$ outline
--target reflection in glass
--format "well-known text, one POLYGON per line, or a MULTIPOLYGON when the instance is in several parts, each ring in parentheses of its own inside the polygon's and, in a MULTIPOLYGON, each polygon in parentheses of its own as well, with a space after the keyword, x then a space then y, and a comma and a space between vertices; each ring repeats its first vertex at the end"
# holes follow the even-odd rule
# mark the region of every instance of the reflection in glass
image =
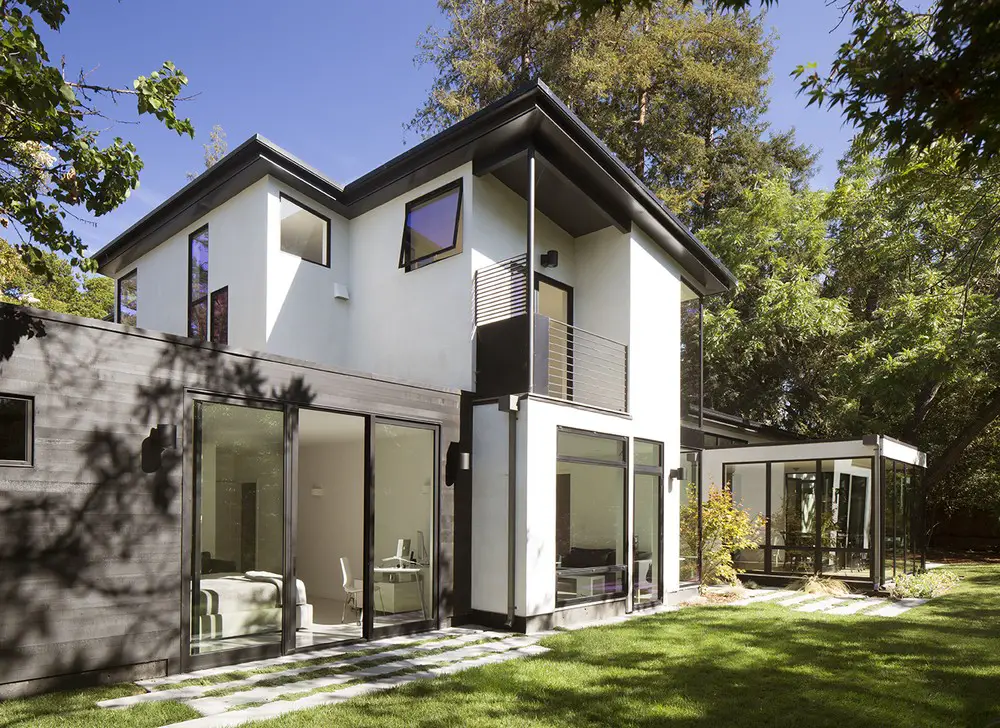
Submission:
POLYGON ((869 573, 868 550, 870 546, 870 487, 872 471, 871 460, 867 458, 856 459, 826 460, 821 462, 822 482, 821 546, 831 550, 823 551, 821 567, 824 574, 844 576, 863 576, 869 573))
POLYGON ((374 425, 375 447, 374 470, 375 487, 374 502, 374 625, 379 626, 417 622, 433 618, 434 603, 433 594, 435 560, 434 521, 436 458, 435 431, 428 428, 378 422, 374 425))
MULTIPOLYGON (((725 466, 725 485, 731 489, 734 505, 747 512, 752 521, 762 515, 766 516, 766 464, 738 464, 725 466)), ((742 550, 734 554, 734 562, 737 567, 753 571, 763 571, 765 554, 763 549, 742 550)), ((755 537, 756 544, 764 545, 766 529, 762 527, 755 537)))
POLYGON ((193 338, 204 340, 208 340, 208 300, 209 230, 207 225, 189 236, 189 296, 188 335, 193 338))
POLYGON ((280 196, 280 250, 321 265, 328 265, 329 224, 327 219, 302 206, 284 195, 280 196))
POLYGON ((118 280, 118 298, 117 302, 118 314, 118 322, 124 324, 133 326, 137 326, 137 270, 133 270, 132 272, 118 280))
POLYGON ((661 490, 662 476, 643 473, 636 473, 634 477, 634 505, 635 511, 634 536, 633 599, 636 606, 657 601, 661 595, 660 574, 660 556, 662 540, 660 532, 661 490))
POLYGON ((699 453, 695 451, 682 453, 682 466, 684 474, 680 484, 680 582, 694 582, 700 580, 700 570, 698 561, 699 541, 699 453))
POLYGON ((284 434, 283 412, 265 409, 200 402, 195 404, 195 471, 196 483, 195 522, 199 547, 193 571, 191 626, 191 654, 266 644, 280 644, 282 623, 284 434))
POLYGON ((437 254, 453 248, 460 248, 461 184, 455 184, 407 205, 404 235, 404 263, 408 265, 426 259, 432 258, 437 254))
POLYGON ((815 572, 815 549, 795 549, 773 548, 771 552, 771 570, 776 573, 804 573, 811 574, 815 572))

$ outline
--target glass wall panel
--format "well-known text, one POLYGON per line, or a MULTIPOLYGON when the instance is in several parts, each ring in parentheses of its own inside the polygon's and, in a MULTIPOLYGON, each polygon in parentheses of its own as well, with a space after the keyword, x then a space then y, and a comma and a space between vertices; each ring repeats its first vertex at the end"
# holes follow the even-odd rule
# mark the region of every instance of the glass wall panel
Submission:
POLYGON ((662 445, 659 443, 636 439, 634 442, 634 463, 635 467, 639 467, 644 466, 657 468, 662 466, 662 445))
POLYGON ((634 508, 635 512, 634 533, 633 598, 634 606, 659 601, 662 591, 660 562, 663 542, 661 528, 662 496, 662 475, 637 472, 634 477, 634 508))
POLYGON ((191 652, 195 654, 266 644, 280 644, 282 624, 282 592, 284 501, 284 416, 282 411, 200 402, 195 403, 195 526, 197 548, 193 573, 191 623, 191 652))
POLYGON ((843 576, 866 576, 869 572, 871 521, 871 491, 873 459, 868 458, 828 460, 821 461, 821 527, 820 540, 823 547, 821 569, 824 574, 843 576))
POLYGON ((560 431, 558 435, 556 497, 556 606, 625 595, 626 550, 625 495, 626 472, 624 453, 625 441, 619 438, 584 435, 560 431), (606 463, 582 462, 573 458, 589 460, 608 460, 606 463))
POLYGON ((699 505, 700 501, 699 484, 700 480, 699 473, 700 468, 698 451, 682 452, 682 467, 684 474, 680 483, 680 582, 696 582, 700 580, 699 548, 700 532, 699 505))
POLYGON ((373 589, 374 623, 376 627, 423 621, 433 618, 435 605, 433 592, 436 563, 435 523, 436 451, 436 432, 428 428, 376 421, 374 428, 375 449, 374 458, 374 542, 373 589))
MULTIPOLYGON (((748 513, 752 520, 762 515, 766 517, 766 479, 767 475, 766 464, 737 464, 725 466, 725 485, 731 489, 734 504, 748 513)), ((734 565, 749 571, 763 571, 765 554, 763 547, 752 550, 744 550, 734 554, 734 565)), ((756 543, 763 546, 765 542, 766 530, 763 526, 755 536, 756 543)))
POLYGON ((817 477, 815 461, 799 461, 771 463, 771 545, 795 548, 808 547, 814 548, 816 544, 817 524, 817 477))
POLYGON ((791 573, 795 574, 802 573, 811 574, 815 573, 815 549, 791 548, 776 548, 771 549, 771 571, 775 573, 791 573))

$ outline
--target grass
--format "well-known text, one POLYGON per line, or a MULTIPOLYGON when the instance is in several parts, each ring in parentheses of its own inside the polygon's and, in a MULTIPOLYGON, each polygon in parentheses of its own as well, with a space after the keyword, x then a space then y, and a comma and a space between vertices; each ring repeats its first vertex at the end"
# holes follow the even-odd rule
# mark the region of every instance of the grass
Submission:
MULTIPOLYGON (((606 627, 561 633, 543 641, 552 650, 541 656, 488 666, 355 699, 339 705, 291 714, 256 725, 274 728, 349 726, 380 728, 468 726, 479 727, 535 726, 557 728, 610 725, 631 727, 790 726, 972 726, 984 728, 1000 722, 1000 564, 949 569, 963 577, 955 590, 897 618, 804 613, 767 603, 743 607, 690 608, 606 627)), ((188 717, 184 706, 168 703, 120 711, 94 710, 93 701, 127 693, 122 687, 0 703, 0 726, 154 726, 188 717)))

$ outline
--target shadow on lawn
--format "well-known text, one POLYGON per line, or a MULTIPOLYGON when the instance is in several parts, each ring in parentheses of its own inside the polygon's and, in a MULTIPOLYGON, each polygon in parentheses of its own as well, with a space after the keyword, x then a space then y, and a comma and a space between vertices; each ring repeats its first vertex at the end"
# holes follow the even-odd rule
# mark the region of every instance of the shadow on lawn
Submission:
POLYGON ((840 617, 798 613, 778 605, 747 609, 726 607, 689 609, 602 629, 568 633, 549 641, 554 651, 540 658, 461 674, 450 680, 416 684, 407 689, 403 701, 389 696, 360 703, 348 712, 372 726, 425 700, 438 706, 435 712, 452 720, 413 720, 412 725, 453 725, 457 716, 493 717, 502 725, 533 721, 547 726, 771 726, 776 725, 839 726, 986 726, 1000 718, 1000 655, 996 649, 1000 610, 995 595, 1000 592, 1000 568, 978 574, 970 571, 962 591, 930 602, 907 618, 840 617))

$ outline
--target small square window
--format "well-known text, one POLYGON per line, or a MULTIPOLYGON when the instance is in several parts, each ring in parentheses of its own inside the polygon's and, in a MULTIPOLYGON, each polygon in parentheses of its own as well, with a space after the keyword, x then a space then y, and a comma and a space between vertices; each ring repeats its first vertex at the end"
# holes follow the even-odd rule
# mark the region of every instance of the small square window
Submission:
POLYGON ((137 269, 119 279, 117 295, 117 322, 133 326, 137 326, 137 269))
POLYGON ((33 401, 29 398, 0 395, 0 465, 32 465, 32 419, 33 401))
POLYGON ((462 179, 458 180, 413 201, 407 202, 399 267, 409 271, 460 252, 462 244, 461 217, 462 209, 462 179))
POLYGON ((328 219, 304 207, 282 193, 280 197, 280 214, 281 220, 280 247, 282 251, 295 255, 305 260, 324 266, 329 266, 329 227, 330 223, 328 219))

